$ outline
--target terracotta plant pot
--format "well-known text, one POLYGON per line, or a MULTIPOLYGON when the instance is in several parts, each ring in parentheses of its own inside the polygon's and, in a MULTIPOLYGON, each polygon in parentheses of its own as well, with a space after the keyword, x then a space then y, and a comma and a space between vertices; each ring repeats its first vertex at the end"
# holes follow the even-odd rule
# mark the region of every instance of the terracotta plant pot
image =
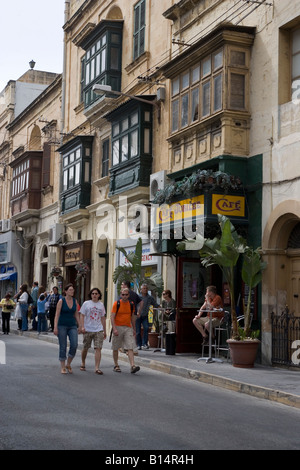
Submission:
POLYGON ((157 348, 158 346, 158 338, 159 334, 155 332, 149 332, 148 335, 148 339, 149 347, 153 348, 157 348))
POLYGON ((258 345, 259 347, 260 341, 258 340, 250 340, 238 341, 229 339, 227 342, 229 345, 230 351, 230 355, 232 362, 232 366, 240 368, 253 368, 257 353, 258 345))

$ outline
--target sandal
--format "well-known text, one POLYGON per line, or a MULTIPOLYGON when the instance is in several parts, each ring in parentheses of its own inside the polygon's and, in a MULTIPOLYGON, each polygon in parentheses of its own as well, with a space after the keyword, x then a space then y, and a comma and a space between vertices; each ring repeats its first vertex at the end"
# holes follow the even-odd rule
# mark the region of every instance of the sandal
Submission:
POLYGON ((70 365, 66 365, 66 368, 69 373, 72 374, 73 370, 72 372, 72 369, 70 365))
POLYGON ((95 373, 99 375, 103 375, 103 373, 100 369, 96 369, 98 370, 95 370, 95 373))
POLYGON ((116 365, 116 367, 115 365, 113 370, 116 372, 121 372, 121 370, 119 366, 120 365, 116 365))
POLYGON ((80 368, 81 371, 86 371, 86 370, 85 366, 81 365, 80 368))
POLYGON ((135 373, 139 371, 140 369, 140 367, 138 366, 132 366, 131 371, 131 373, 135 373))
POLYGON ((65 374, 63 375, 67 374, 67 372, 66 368, 62 368, 64 369, 61 369, 61 374, 65 374))

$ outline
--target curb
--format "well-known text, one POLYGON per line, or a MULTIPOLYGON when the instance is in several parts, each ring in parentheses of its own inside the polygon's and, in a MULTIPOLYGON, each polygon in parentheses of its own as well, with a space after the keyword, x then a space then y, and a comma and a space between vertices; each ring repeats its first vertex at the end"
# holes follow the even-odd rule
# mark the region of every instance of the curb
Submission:
MULTIPOLYGON (((186 368, 155 360, 135 356, 135 363, 153 370, 191 380, 195 380, 207 384, 235 392, 246 394, 257 398, 264 399, 300 409, 300 396, 265 387, 241 382, 213 374, 186 368)), ((26 332, 26 336, 37 340, 49 342, 54 344, 58 344, 58 338, 54 336, 43 335, 39 336, 35 333, 26 332)), ((103 348, 102 355, 112 358, 111 350, 103 348)), ((128 362, 127 356, 123 353, 119 353, 119 361, 128 362)), ((23 334, 17 330, 11 330, 15 335, 23 336, 23 334)), ((82 344, 78 343, 78 349, 82 351, 82 344)))

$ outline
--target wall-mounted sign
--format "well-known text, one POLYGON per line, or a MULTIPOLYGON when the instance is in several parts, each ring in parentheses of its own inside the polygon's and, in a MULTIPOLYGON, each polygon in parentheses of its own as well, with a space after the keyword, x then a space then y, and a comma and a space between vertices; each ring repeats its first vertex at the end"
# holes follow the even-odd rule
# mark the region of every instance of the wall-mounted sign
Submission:
POLYGON ((73 248, 65 250, 65 263, 68 263, 77 261, 81 259, 81 252, 80 247, 73 248))
POLYGON ((164 204, 156 209, 156 224, 160 225, 176 221, 180 221, 186 219, 191 219, 197 216, 202 216, 204 213, 204 194, 193 198, 178 201, 169 205, 168 204, 164 204))
POLYGON ((245 197, 243 196, 224 195, 218 194, 212 194, 212 209, 211 213, 215 215, 219 214, 224 215, 228 217, 245 217, 245 197))

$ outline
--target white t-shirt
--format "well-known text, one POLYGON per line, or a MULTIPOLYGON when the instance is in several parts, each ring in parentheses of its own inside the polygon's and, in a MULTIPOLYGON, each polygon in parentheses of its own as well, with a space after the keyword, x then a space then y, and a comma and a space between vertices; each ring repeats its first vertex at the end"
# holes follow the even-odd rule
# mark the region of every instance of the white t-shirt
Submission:
POLYGON ((89 300, 85 301, 81 307, 80 312, 85 316, 84 321, 84 327, 87 332, 96 332, 103 331, 103 327, 101 319, 103 317, 106 315, 105 308, 101 301, 95 302, 89 300))

